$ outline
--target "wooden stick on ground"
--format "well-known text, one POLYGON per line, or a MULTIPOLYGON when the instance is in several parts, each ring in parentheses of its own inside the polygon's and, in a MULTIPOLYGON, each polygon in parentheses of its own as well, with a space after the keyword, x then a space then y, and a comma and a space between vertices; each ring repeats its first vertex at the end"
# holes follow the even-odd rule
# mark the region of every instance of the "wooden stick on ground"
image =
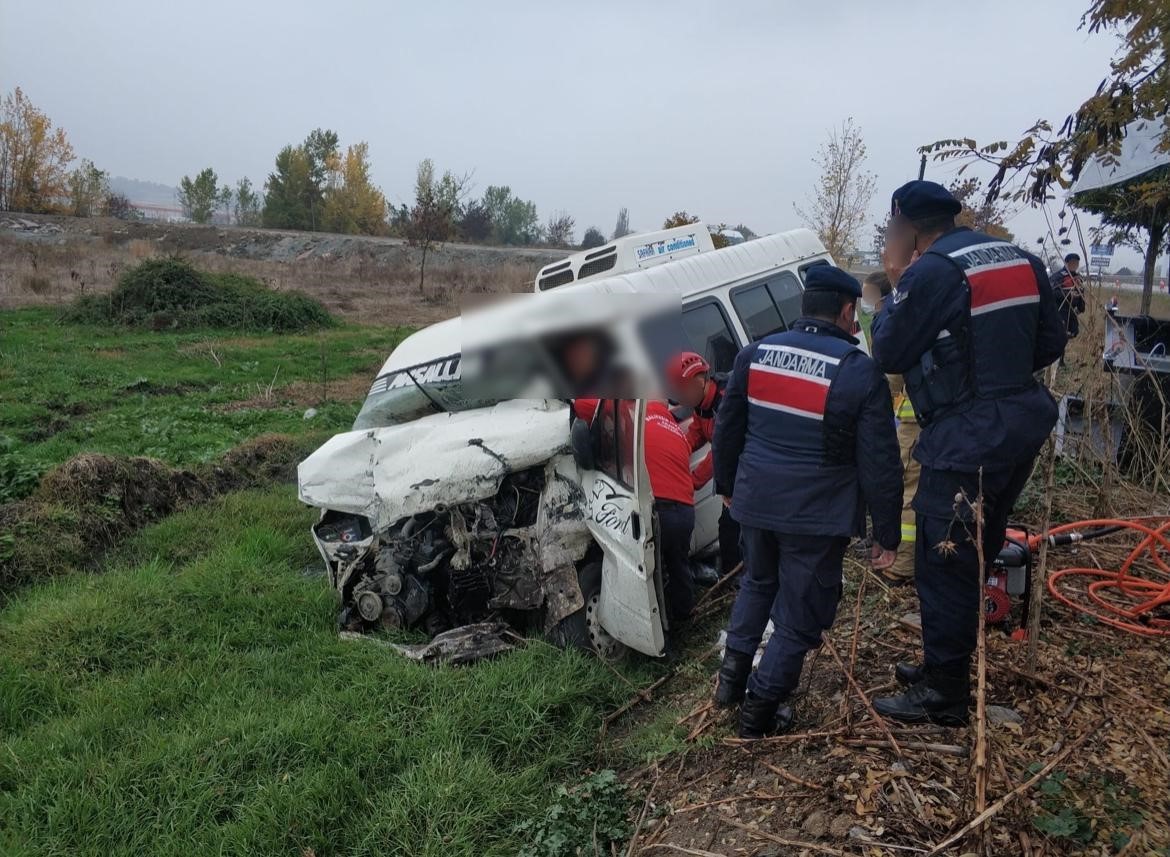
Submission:
POLYGON ((806 740, 838 736, 844 734, 844 728, 837 729, 784 734, 760 739, 724 738, 723 743, 730 746, 753 745, 766 745, 791 743, 806 740))
MULTIPOLYGON (((637 691, 634 697, 604 718, 600 730, 600 735, 604 737, 610 725, 627 712, 642 702, 651 701, 653 692, 677 675, 684 662, 679 662, 662 677, 643 689, 637 691)), ((697 658, 701 662, 718 650, 718 643, 708 649, 697 658)))
POLYGON ((633 857, 636 853, 637 844, 641 834, 642 826, 654 792, 658 785, 661 774, 656 772, 655 779, 648 792, 638 818, 626 853, 626 857, 633 857))
MULTIPOLYGON (((850 648, 850 655, 848 673, 852 677, 855 673, 858 648, 860 625, 861 606, 865 590, 866 582, 870 575, 867 571, 863 571, 858 587, 853 616, 853 630, 850 648)), ((848 700, 848 694, 842 694, 841 713, 845 719, 847 728, 851 725, 850 708, 848 700)))
POLYGON ((768 770, 786 780, 795 784, 815 791, 819 791, 823 790, 823 786, 817 784, 801 778, 791 773, 780 767, 760 759, 759 758, 758 762, 768 770))
POLYGON ((1010 802, 1042 780, 1074 751, 1081 747, 1104 726, 1108 725, 1108 721, 1100 721, 1089 729, 1079 738, 1055 756, 1034 775, 993 803, 985 810, 957 831, 933 847, 925 857, 934 857, 943 853, 973 830, 980 828, 991 818, 999 812, 1010 802))
MULTIPOLYGON (((968 749, 960 745, 928 742, 908 741, 903 743, 901 747, 908 749, 926 751, 959 757, 968 757, 968 749)), ((842 739, 838 742, 846 746, 871 749, 892 748, 887 739, 877 738, 858 738, 854 739, 842 739)))
POLYGON ((707 700, 694 708, 688 713, 677 719, 675 725, 680 726, 690 720, 700 715, 708 713, 715 704, 713 700, 707 700))
MULTIPOLYGON (((1045 536, 1040 543, 1039 553, 1032 577, 1028 605, 1027 650, 1026 659, 1027 669, 1032 672, 1036 672, 1040 634, 1040 623, 1043 605, 1043 595, 1047 582, 1048 542, 1047 533, 1051 526, 1055 461, 1054 440, 1050 437, 1045 447, 1044 511, 1041 532, 1045 536)), ((1049 378, 1050 382, 1055 378, 1054 368, 1049 378)))
POLYGON ((742 570, 743 565, 742 560, 730 571, 725 574, 703 594, 695 605, 692 612, 697 611, 707 603, 713 596, 716 592, 720 590, 742 570))
POLYGON ((734 802, 758 800, 771 801, 783 800, 783 796, 764 793, 756 793, 754 794, 746 794, 723 798, 685 806, 675 809, 672 814, 676 815, 734 802))
MULTIPOLYGON (((1124 693, 1132 699, 1151 709, 1170 716, 1170 710, 1159 706, 1150 700, 1139 695, 1107 674, 1102 673, 1104 680, 1111 686, 1124 693)), ((1067 667, 1061 667, 1067 669, 1067 667)))
POLYGON ((730 819, 723 819, 723 823, 757 837, 792 848, 805 849, 824 854, 833 855, 833 857, 846 857, 846 853, 837 849, 815 843, 787 839, 765 831, 753 828, 730 819))
POLYGON ((603 738, 609 726, 627 712, 642 702, 649 701, 654 690, 658 689, 674 676, 676 670, 672 670, 647 687, 638 691, 632 699, 604 718, 600 731, 603 738))
POLYGON ((823 786, 808 781, 794 775, 782 768, 771 763, 761 758, 754 756, 747 747, 741 745, 739 749, 753 761, 758 763, 771 772, 795 784, 812 790, 819 791, 823 789, 823 786))
POLYGON ((644 850, 659 849, 669 849, 681 853, 698 857, 726 857, 726 855, 699 849, 695 849, 676 845, 669 843, 659 843, 646 846, 644 850))
POLYGON ((834 659, 844 674, 848 683, 866 707, 871 718, 880 725, 887 738, 889 745, 901 760, 904 755, 897 741, 883 718, 878 715, 872 704, 849 671, 834 646, 831 640, 827 635, 823 635, 822 644, 834 659))
MULTIPOLYGON (((983 597, 978 598, 976 621, 977 625, 976 660, 977 668, 975 750, 973 758, 973 770, 975 782, 975 814, 982 813, 986 808, 988 777, 989 776, 986 702, 987 679, 986 630, 983 597)), ((979 467, 978 476, 978 493, 973 507, 976 528, 975 542, 979 573, 978 579, 982 584, 986 571, 984 541, 984 513, 983 468, 979 467)))

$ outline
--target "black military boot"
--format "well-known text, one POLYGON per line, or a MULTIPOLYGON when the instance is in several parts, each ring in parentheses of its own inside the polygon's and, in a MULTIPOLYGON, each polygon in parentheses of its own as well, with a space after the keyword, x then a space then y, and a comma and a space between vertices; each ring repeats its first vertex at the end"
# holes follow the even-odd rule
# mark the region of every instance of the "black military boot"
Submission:
POLYGON ((748 680, 752 670, 753 656, 727 648, 718 675, 718 683, 715 695, 716 705, 726 708, 740 704, 743 700, 748 680))
POLYGON ((739 738, 758 739, 783 733, 792 727, 794 720, 793 708, 779 699, 769 699, 747 692, 740 709, 739 738))
POLYGON ((969 709, 971 702, 968 677, 947 676, 928 673, 924 679, 909 688, 902 695, 875 698, 873 702, 874 710, 882 716, 908 723, 932 722, 947 727, 965 726, 969 720, 969 709))
POLYGON ((896 664, 894 672, 896 680, 900 684, 907 687, 915 685, 924 679, 926 675, 924 666, 904 662, 900 662, 896 664))

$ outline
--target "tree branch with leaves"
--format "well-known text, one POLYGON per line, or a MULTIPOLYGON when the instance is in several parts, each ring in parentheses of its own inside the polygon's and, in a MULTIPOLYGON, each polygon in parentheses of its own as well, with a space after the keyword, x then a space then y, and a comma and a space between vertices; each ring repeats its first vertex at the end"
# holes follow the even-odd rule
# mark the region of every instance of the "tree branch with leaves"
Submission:
MULTIPOLYGON (((1040 206, 1055 198, 1057 191, 1070 191, 1088 164, 1095 161, 1105 168, 1118 166, 1122 144, 1129 132, 1154 128, 1159 152, 1170 153, 1170 64, 1170 4, 1163 0, 1092 0, 1079 25, 1090 34, 1109 32, 1121 35, 1121 45, 1100 85, 1057 127, 1045 119, 1038 120, 1014 143, 1002 140, 982 145, 970 138, 938 140, 919 149, 937 161, 961 163, 960 172, 972 164, 987 164, 995 169, 985 194, 988 200, 1004 198, 1040 206)), ((1154 277, 1154 263, 1170 229, 1170 170, 1147 175, 1109 193, 1090 192, 1071 197, 1072 204, 1098 214, 1123 235, 1132 238, 1135 231, 1147 234, 1142 312, 1148 312, 1154 277)))

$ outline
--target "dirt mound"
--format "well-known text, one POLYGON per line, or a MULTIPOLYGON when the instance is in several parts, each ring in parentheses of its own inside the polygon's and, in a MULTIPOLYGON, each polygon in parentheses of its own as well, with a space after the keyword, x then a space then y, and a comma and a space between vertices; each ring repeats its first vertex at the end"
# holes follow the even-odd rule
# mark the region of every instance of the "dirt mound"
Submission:
POLYGON ((150 327, 155 330, 212 328, 285 332, 295 332, 332 326, 335 322, 319 302, 297 292, 274 292, 254 278, 237 274, 205 272, 178 258, 149 259, 123 273, 110 295, 90 295, 79 297, 65 315, 68 321, 150 327))
POLYGON ((207 478, 212 484, 216 493, 224 493, 253 485, 294 481, 296 476, 296 466, 306 453, 306 441, 279 434, 265 434, 250 440, 232 449, 208 468, 207 478))
POLYGON ((158 460, 142 457, 127 458, 84 452, 45 474, 36 495, 42 500, 93 513, 99 519, 112 525, 136 528, 173 512, 189 504, 207 499, 210 493, 207 483, 193 471, 172 468, 158 460))
POLYGON ((0 597, 32 581, 65 572, 93 568, 101 555, 137 530, 178 511, 207 501, 222 493, 294 479, 296 464, 318 439, 273 434, 257 437, 229 451, 221 458, 196 470, 174 468, 155 459, 88 453, 78 455, 46 473, 36 491, 26 499, 0 506, 0 597))

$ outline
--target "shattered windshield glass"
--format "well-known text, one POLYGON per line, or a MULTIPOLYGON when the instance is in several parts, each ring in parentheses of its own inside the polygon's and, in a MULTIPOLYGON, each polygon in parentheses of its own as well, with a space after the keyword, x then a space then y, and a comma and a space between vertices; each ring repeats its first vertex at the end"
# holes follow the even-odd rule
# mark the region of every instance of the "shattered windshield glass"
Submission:
POLYGON ((410 422, 435 413, 460 411, 493 405, 497 400, 485 394, 485 390, 470 391, 463 381, 461 369, 461 356, 456 354, 421 365, 388 372, 376 379, 353 425, 354 430, 392 426, 410 422))

